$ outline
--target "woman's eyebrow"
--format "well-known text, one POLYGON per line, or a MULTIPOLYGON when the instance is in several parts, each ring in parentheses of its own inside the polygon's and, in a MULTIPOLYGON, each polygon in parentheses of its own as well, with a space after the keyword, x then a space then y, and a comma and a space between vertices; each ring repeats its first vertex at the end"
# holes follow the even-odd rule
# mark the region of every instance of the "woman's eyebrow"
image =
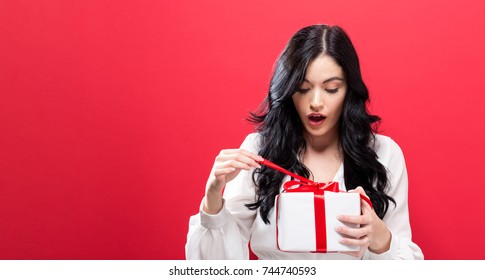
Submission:
POLYGON ((344 81, 344 79, 339 77, 332 77, 328 79, 327 78, 324 82, 323 80, 323 84, 330 82, 335 80, 344 81))
MULTIPOLYGON (((344 79, 336 76, 334 77, 332 77, 323 81, 322 84, 324 84, 335 80, 344 81, 344 79)), ((304 82, 306 82, 310 83, 310 81, 306 79, 304 79, 304 82)))

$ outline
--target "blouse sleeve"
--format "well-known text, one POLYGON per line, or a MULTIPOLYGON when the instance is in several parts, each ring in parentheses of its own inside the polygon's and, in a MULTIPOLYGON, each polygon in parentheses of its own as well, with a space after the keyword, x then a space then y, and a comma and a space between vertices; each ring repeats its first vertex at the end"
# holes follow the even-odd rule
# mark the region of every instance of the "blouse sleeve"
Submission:
MULTIPOLYGON (((212 215, 205 213, 202 209, 203 201, 201 204, 199 213, 191 217, 189 223, 189 229, 185 248, 186 254, 186 259, 249 259, 249 252, 248 245, 251 227, 256 216, 256 211, 250 210, 244 205, 255 202, 255 186, 252 180, 252 170, 248 171, 242 170, 233 180, 226 185, 223 196, 223 207, 219 213, 212 215)), ((257 134, 250 134, 241 145, 241 148, 257 154, 256 143, 257 134)))
POLYGON ((389 158, 387 166, 389 174, 390 183, 388 191, 388 195, 394 198, 396 204, 390 203, 386 214, 383 219, 391 233, 391 242, 389 251, 380 254, 375 254, 367 250, 362 258, 367 259, 423 259, 424 257, 420 248, 412 240, 412 234, 409 220, 408 205, 408 179, 404 156, 399 146, 392 140, 392 139, 388 138, 389 143, 384 154, 389 158))

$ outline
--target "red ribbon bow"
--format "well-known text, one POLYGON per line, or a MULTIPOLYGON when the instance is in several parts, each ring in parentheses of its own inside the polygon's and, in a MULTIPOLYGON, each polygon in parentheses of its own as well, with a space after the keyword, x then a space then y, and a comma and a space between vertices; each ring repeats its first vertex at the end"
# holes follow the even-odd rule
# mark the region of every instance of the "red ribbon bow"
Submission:
MULTIPOLYGON (((316 194, 323 195, 324 191, 340 192, 337 182, 333 182, 323 183, 315 182, 299 175, 291 172, 275 164, 268 160, 264 159, 261 161, 259 163, 288 175, 300 181, 291 180, 285 183, 283 187, 286 192, 313 192, 316 194)), ((372 203, 368 197, 364 195, 360 194, 361 199, 368 203, 372 208, 372 203)))

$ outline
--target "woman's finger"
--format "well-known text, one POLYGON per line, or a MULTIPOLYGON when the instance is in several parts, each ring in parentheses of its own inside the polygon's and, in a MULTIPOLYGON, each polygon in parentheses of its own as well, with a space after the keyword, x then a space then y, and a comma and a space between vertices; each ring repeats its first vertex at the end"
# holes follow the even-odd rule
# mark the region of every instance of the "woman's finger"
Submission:
POLYGON ((230 154, 239 153, 247 155, 248 157, 252 157, 254 159, 259 161, 264 159, 260 156, 256 154, 251 152, 244 149, 224 149, 226 150, 222 150, 221 153, 230 154))
POLYGON ((256 162, 260 162, 264 160, 264 158, 254 153, 248 151, 244 149, 229 149, 225 150, 222 150, 220 154, 221 155, 231 155, 238 154, 243 155, 249 158, 250 158, 256 162))
POLYGON ((371 219, 366 215, 352 216, 354 215, 341 215, 337 217, 338 220, 344 223, 348 223, 360 225, 364 225, 370 223, 371 219))
POLYGON ((353 252, 339 252, 339 253, 348 255, 353 257, 360 258, 363 254, 364 252, 361 248, 361 250, 353 252))
POLYGON ((229 168, 224 168, 215 170, 214 172, 214 176, 218 177, 220 176, 229 174, 235 171, 237 169, 233 167, 227 167, 229 168))
POLYGON ((357 239, 362 238, 362 237, 367 235, 368 233, 367 228, 365 227, 355 228, 342 226, 338 226, 335 230, 340 234, 345 236, 350 237, 357 239))
POLYGON ((216 157, 216 162, 224 163, 232 161, 237 161, 245 164, 252 167, 257 168, 261 168, 260 164, 257 161, 245 154, 239 153, 222 153, 216 157))
POLYGON ((358 186, 358 187, 352 190, 350 190, 347 192, 354 193, 358 193, 365 196, 365 197, 369 198, 364 189, 360 186, 358 186))
POLYGON ((339 242, 342 244, 349 246, 356 246, 363 247, 367 247, 371 244, 371 240, 366 236, 364 236, 358 239, 346 238, 345 237, 341 238, 339 242))
POLYGON ((219 169, 223 169, 233 167, 233 168, 247 170, 247 171, 252 170, 250 169, 255 167, 251 165, 241 161, 235 159, 232 159, 219 163, 215 166, 215 170, 219 169))

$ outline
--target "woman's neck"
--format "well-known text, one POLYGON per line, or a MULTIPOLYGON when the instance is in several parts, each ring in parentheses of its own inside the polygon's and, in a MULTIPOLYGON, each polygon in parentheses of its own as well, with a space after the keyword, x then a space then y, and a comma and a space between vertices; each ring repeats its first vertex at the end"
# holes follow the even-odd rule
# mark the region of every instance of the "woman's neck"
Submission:
POLYGON ((305 138, 306 144, 306 151, 312 153, 320 154, 321 153, 335 152, 339 150, 339 140, 338 142, 339 137, 338 133, 333 133, 335 134, 317 137, 306 134, 304 138, 305 138))
POLYGON ((333 180, 339 168, 343 161, 342 153, 339 144, 338 137, 327 138, 319 137, 321 138, 311 137, 306 138, 306 148, 302 156, 301 161, 311 172, 311 179, 321 182, 327 182, 333 180))

